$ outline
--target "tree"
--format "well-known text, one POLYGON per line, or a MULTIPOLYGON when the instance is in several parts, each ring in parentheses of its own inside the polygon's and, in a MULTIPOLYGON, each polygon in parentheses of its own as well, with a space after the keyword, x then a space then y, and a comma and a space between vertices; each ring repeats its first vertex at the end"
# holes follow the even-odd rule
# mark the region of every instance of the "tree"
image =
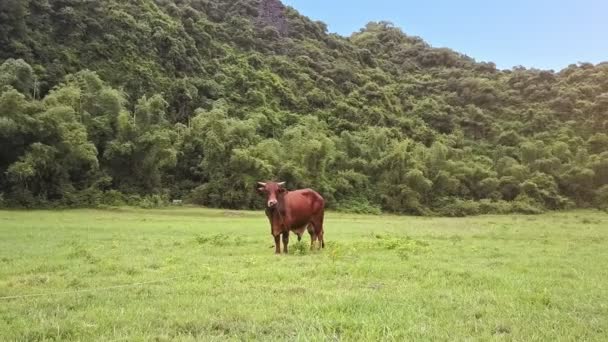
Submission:
POLYGON ((595 154, 600 154, 600 153, 608 151, 608 134, 602 133, 597 133, 595 134, 589 138, 587 142, 589 146, 589 152, 595 154))
POLYGON ((10 58, 0 65, 0 88, 7 86, 11 86, 23 94, 29 96, 33 97, 38 94, 35 93, 37 85, 36 84, 37 80, 32 67, 22 59, 14 59, 10 58))

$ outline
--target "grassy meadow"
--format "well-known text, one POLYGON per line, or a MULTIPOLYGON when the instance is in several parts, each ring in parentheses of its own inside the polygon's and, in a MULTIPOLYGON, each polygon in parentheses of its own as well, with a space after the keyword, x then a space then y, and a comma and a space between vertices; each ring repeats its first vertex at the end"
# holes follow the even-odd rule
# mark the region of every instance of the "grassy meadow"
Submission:
POLYGON ((285 340, 308 341, 332 340, 461 341, 607 341, 608 333, 608 214, 592 211, 579 211, 531 216, 486 216, 466 218, 437 218, 347 215, 330 212, 326 216, 326 248, 320 252, 308 253, 309 235, 299 245, 292 234, 290 255, 275 256, 268 222, 263 212, 242 212, 188 208, 145 210, 124 208, 109 210, 26 211, 0 211, 0 297, 39 294, 49 295, 0 299, 0 341, 76 340, 83 341, 164 341, 285 340), (145 283, 116 289, 111 286, 145 283))

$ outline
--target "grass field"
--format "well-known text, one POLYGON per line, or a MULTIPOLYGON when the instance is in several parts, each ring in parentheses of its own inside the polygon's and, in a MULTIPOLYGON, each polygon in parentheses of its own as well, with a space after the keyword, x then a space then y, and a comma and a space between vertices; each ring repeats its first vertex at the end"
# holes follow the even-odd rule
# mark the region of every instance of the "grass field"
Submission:
POLYGON ((291 340, 407 340, 608 341, 608 214, 589 211, 559 213, 536 216, 488 216, 452 219, 326 214, 326 248, 322 252, 308 253, 309 236, 298 246, 292 234, 290 255, 275 256, 268 223, 263 213, 178 208, 158 210, 129 209, 50 211, 0 211, 0 297, 39 294, 46 296, 0 299, 0 341, 69 340, 98 341, 291 340), (159 282, 110 289, 106 287, 153 281, 159 282))

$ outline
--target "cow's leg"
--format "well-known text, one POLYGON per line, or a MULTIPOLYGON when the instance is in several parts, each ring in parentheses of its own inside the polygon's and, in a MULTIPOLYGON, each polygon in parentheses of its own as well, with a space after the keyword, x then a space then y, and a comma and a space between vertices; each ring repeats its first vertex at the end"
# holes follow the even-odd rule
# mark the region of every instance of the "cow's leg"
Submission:
POLYGON ((317 238, 313 227, 312 224, 309 223, 307 226, 307 230, 310 236, 311 240, 310 250, 313 250, 314 247, 314 243, 316 239, 317 238))
POLYGON ((286 254, 288 253, 288 249, 289 237, 290 232, 288 231, 282 233, 283 248, 283 252, 286 254))
POLYGON ((319 240, 319 249, 324 247, 324 241, 323 234, 324 236, 323 225, 323 212, 321 212, 321 213, 314 218, 313 217, 312 224, 316 238, 319 240))
POLYGON ((322 230, 319 235, 319 239, 321 246, 321 248, 324 248, 325 247, 323 235, 324 235, 324 233, 322 230))
POLYGON ((280 254, 280 234, 276 235, 274 235, 275 245, 275 254, 280 254))
POLYGON ((315 241, 317 240, 317 235, 312 232, 310 233, 311 239, 311 243, 310 250, 313 250, 315 245, 315 241))

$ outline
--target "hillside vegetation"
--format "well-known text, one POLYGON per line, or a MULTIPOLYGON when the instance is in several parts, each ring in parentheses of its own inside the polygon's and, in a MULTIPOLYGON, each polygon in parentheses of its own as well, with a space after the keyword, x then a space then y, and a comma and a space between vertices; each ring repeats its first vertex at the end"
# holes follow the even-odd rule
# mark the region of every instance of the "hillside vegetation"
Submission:
POLYGON ((263 203, 253 189, 257 180, 281 179, 291 188, 313 187, 322 193, 331 208, 351 211, 454 215, 509 212, 533 213, 570 207, 607 206, 608 199, 608 64, 578 63, 558 72, 519 68, 502 71, 448 49, 431 47, 420 38, 409 36, 388 22, 373 22, 348 38, 328 33, 325 23, 312 21, 275 0, 105 0, 7 0, 0 7, 0 205, 15 206, 129 204, 153 205, 175 197, 211 207, 256 208, 263 203))

